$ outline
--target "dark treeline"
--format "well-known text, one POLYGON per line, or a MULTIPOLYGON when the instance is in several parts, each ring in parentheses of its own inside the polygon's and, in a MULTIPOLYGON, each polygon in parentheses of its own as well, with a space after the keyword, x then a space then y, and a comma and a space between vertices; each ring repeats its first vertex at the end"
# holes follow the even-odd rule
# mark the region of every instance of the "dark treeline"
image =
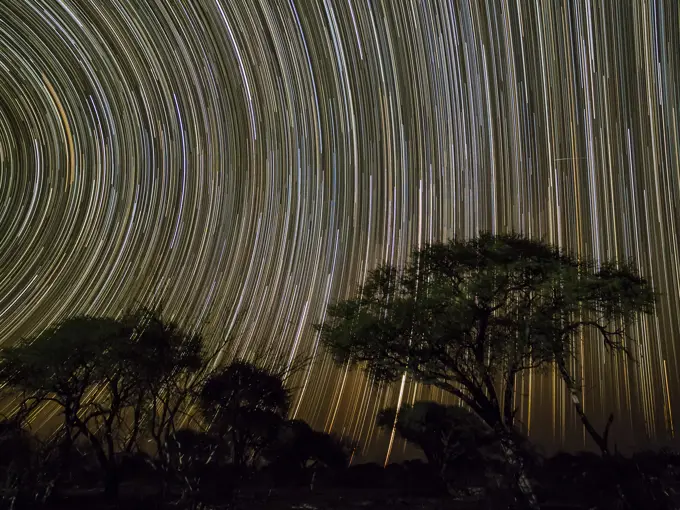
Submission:
POLYGON ((152 309, 135 310, 119 318, 77 316, 62 321, 33 338, 22 339, 0 352, 0 382, 5 416, 0 425, 0 505, 7 508, 51 507, 74 508, 316 508, 391 507, 400 502, 410 508, 511 508, 674 509, 674 482, 680 473, 680 457, 670 451, 639 453, 626 459, 611 450, 608 436, 614 417, 599 431, 582 408, 579 381, 569 370, 579 362, 572 341, 581 335, 612 350, 628 353, 632 327, 641 315, 653 313, 656 298, 648 282, 628 264, 579 261, 548 245, 514 235, 481 235, 477 239, 427 245, 404 268, 380 267, 372 273, 354 298, 331 305, 326 324, 318 326, 327 349, 340 362, 359 366, 376 379, 389 382, 405 375, 453 394, 460 405, 420 402, 379 412, 376 425, 420 448, 428 462, 412 461, 382 467, 375 464, 349 465, 357 445, 314 429, 302 420, 290 420, 290 368, 277 370, 241 360, 215 367, 222 345, 208 351, 199 333, 187 332, 152 309), (522 432, 512 407, 516 376, 526 370, 541 370, 556 366, 576 411, 599 454, 560 454, 546 459, 522 432))
POLYGON ((304 421, 287 419, 290 401, 285 372, 266 369, 240 360, 213 371, 214 354, 206 352, 200 335, 187 333, 152 310, 142 309, 118 319, 74 316, 35 336, 2 351, 0 359, 0 378, 6 386, 5 408, 11 410, 0 426, 1 502, 9 508, 49 502, 97 487, 108 500, 118 500, 121 484, 133 481, 136 488, 150 488, 155 502, 178 503, 188 508, 231 503, 237 488, 249 483, 255 474, 283 483, 310 482, 315 468, 340 469, 348 467, 349 446, 333 436, 312 430, 304 421), (52 414, 54 423, 50 437, 39 438, 27 432, 52 414))

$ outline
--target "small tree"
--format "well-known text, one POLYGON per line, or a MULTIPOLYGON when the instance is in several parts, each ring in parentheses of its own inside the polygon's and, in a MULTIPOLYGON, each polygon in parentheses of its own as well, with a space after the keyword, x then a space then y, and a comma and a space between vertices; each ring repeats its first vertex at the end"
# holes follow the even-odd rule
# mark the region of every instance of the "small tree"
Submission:
POLYGON ((348 464, 348 445, 334 435, 314 430, 305 422, 301 420, 292 420, 283 424, 275 441, 265 454, 267 459, 276 473, 287 478, 302 475, 306 477, 310 472, 314 472, 319 467, 324 467, 332 469, 339 469, 346 468, 348 464))
MULTIPOLYGON (((625 349, 626 333, 638 314, 652 312, 655 297, 647 282, 628 265, 604 264, 599 267, 588 261, 579 261, 544 243, 513 235, 493 235, 485 233, 474 239, 431 244, 416 252, 408 265, 401 269, 385 265, 372 272, 356 298, 339 302, 328 309, 328 322, 321 326, 323 340, 338 360, 361 364, 378 378, 389 381, 398 379, 406 372, 416 379, 436 386, 457 397, 483 420, 494 432, 514 473, 524 504, 535 508, 537 504, 523 467, 514 430, 515 410, 512 406, 516 376, 524 370, 557 364, 572 395, 576 396, 577 388, 567 369, 569 360, 574 357, 573 341, 588 330, 595 331, 611 349, 625 349)), ((575 397, 576 409, 592 436, 594 431, 575 397)))
POLYGON ((435 402, 419 401, 413 405, 405 404, 399 410, 392 408, 385 409, 378 414, 377 421, 378 426, 387 430, 394 428, 401 437, 419 447, 425 455, 429 464, 435 468, 444 482, 450 487, 452 478, 459 478, 458 472, 465 471, 469 473, 483 471, 493 454, 496 440, 492 430, 472 412, 460 406, 446 406, 435 402))
POLYGON ((152 441, 156 458, 161 465, 166 459, 166 447, 169 440, 185 422, 193 422, 192 405, 198 394, 208 372, 210 357, 206 356, 201 335, 197 333, 188 333, 174 323, 166 320, 155 310, 143 308, 128 315, 123 320, 134 327, 136 336, 135 349, 130 354, 138 370, 134 378, 139 389, 140 407, 135 407, 135 413, 140 413, 140 419, 135 419, 131 422, 141 426, 145 435, 152 441))
POLYGON ((181 501, 191 508, 204 508, 218 502, 222 504, 229 502, 233 495, 236 478, 224 461, 226 457, 224 450, 224 442, 214 435, 204 432, 188 429, 179 429, 169 436, 165 449, 169 467, 168 474, 172 475, 181 488, 181 501))
POLYGON ((210 433, 224 440, 230 445, 232 462, 238 469, 254 465, 265 448, 269 446, 275 439, 288 411, 290 399, 281 377, 249 363, 236 361, 208 378, 200 393, 200 404, 210 433))

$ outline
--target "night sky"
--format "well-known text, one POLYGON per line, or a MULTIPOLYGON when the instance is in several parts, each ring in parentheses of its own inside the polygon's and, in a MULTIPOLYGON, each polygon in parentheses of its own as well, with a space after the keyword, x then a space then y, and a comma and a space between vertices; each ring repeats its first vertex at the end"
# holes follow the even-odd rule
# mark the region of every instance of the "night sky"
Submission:
MULTIPOLYGON (((162 303, 164 312, 190 329, 202 325, 208 345, 234 338, 221 359, 243 356, 271 362, 316 354, 315 362, 295 377, 293 413, 316 427, 361 440, 364 456, 385 459, 386 437, 374 433, 374 416, 380 408, 416 398, 443 398, 440 392, 409 383, 386 388, 357 373, 336 368, 322 350, 312 324, 323 321, 327 303, 352 294, 370 269, 385 260, 400 266, 421 243, 484 231, 520 231, 597 260, 632 257, 662 295, 657 315, 638 326, 637 365, 585 338, 576 347, 586 362, 572 369, 583 378, 586 410, 601 427, 610 411, 617 417, 611 434, 621 449, 671 441, 680 412, 679 314, 680 310, 680 14, 677 0, 507 1, 325 0, 0 0, 0 343, 37 332, 55 320, 74 313, 117 315, 130 306, 162 303)), ((584 434, 556 373, 524 376, 516 396, 522 427, 547 447, 583 448, 584 434)))

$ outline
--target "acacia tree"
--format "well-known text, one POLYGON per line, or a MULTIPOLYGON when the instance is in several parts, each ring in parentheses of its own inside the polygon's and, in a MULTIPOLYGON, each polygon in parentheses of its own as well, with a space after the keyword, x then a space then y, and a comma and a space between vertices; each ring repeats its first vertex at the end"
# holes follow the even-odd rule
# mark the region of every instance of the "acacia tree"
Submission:
POLYGON ((36 337, 23 340, 0 353, 0 380, 14 390, 23 393, 23 410, 50 403, 59 407, 62 415, 62 458, 67 460, 74 444, 80 439, 88 442, 101 468, 106 494, 116 498, 120 479, 120 456, 137 450, 139 437, 145 426, 158 447, 164 445, 170 432, 174 430, 176 419, 188 404, 191 397, 185 382, 203 366, 200 336, 185 333, 172 323, 164 322, 156 312, 142 309, 119 319, 83 316, 67 319, 48 329, 36 337))
POLYGON ((450 472, 460 467, 468 471, 473 470, 483 465, 490 458, 496 441, 493 433, 478 416, 461 406, 449 406, 427 401, 417 401, 413 405, 407 404, 397 408, 384 409, 378 414, 377 421, 378 426, 387 430, 394 428, 401 437, 419 447, 425 455, 429 464, 435 468, 444 482, 449 486, 450 472))
MULTIPOLYGON (((378 379, 394 381, 406 373, 418 380, 438 387, 457 397, 474 412, 494 431, 515 478, 524 505, 535 508, 537 504, 523 466, 514 427, 515 411, 512 406, 516 376, 523 371, 556 363, 572 396, 578 396, 578 390, 566 367, 576 354, 572 347, 574 339, 591 329, 611 349, 626 349, 626 333, 640 313, 649 313, 653 309, 654 295, 647 281, 640 277, 630 265, 609 263, 596 267, 592 262, 578 260, 545 243, 513 234, 493 235, 483 232, 478 238, 430 244, 417 251, 405 267, 382 266, 372 272, 355 298, 342 301, 329 307, 327 324, 319 326, 324 342, 339 361, 360 364, 378 379)), ((573 398, 577 411, 591 434, 595 431, 580 406, 580 400, 573 398)))
POLYGON ((313 470, 320 465, 333 469, 339 469, 347 467, 349 445, 344 443, 341 439, 333 435, 312 429, 309 424, 301 420, 291 420, 284 423, 280 430, 276 441, 266 453, 267 459, 277 468, 281 471, 296 472, 306 472, 309 468, 313 470))
MULTIPOLYGON (((101 468, 107 493, 115 497, 118 486, 118 473, 115 456, 120 438, 118 434, 125 410, 132 408, 137 401, 136 388, 128 376, 134 368, 124 362, 125 343, 133 333, 122 322, 111 319, 84 316, 67 319, 48 329, 36 337, 23 340, 0 353, 0 379, 14 389, 24 393, 23 403, 30 407, 50 403, 55 404, 61 409, 63 433, 62 458, 67 460, 74 443, 81 437, 89 442, 101 468)), ((126 437, 125 449, 136 440, 132 437, 126 437)))
POLYGON ((201 390, 199 400, 210 434, 223 440, 230 446, 232 463, 238 469, 254 465, 264 450, 274 442, 287 414, 290 403, 290 397, 281 377, 264 369, 243 361, 235 361, 223 369, 210 375, 201 390))
POLYGON ((135 378, 142 404, 140 411, 142 419, 135 419, 131 422, 142 427, 144 434, 148 435, 154 447, 156 459, 162 467, 167 459, 166 448, 170 439, 184 423, 193 421, 191 407, 195 400, 209 370, 209 363, 212 358, 204 350, 202 336, 198 333, 190 333, 179 327, 176 323, 163 319, 158 311, 143 308, 126 316, 123 320, 134 326, 136 335, 135 350, 130 352, 138 369, 135 378))

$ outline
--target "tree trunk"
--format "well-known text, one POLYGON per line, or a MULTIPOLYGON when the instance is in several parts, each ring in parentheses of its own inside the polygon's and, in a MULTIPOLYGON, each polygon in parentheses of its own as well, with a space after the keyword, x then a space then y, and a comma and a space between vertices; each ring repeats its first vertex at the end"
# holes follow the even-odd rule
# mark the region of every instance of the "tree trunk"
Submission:
MULTIPOLYGON (((540 508, 538 501, 526 471, 523 460, 520 454, 520 449, 515 438, 512 423, 505 423, 503 414, 496 401, 496 409, 486 406, 479 415, 488 426, 493 430, 495 438, 499 440, 502 454, 512 476, 512 483, 516 491, 519 507, 526 510, 539 510, 540 508)), ((514 416, 513 412, 510 416, 510 419, 514 416)))
POLYGON ((105 495, 111 499, 116 499, 118 495, 119 477, 119 473, 112 442, 110 440, 110 435, 107 439, 108 444, 109 456, 106 455, 105 447, 97 436, 88 429, 87 424, 79 420, 77 424, 79 429, 83 435, 88 438, 96 456, 103 476, 104 490, 105 495))
POLYGON ((520 455, 518 446, 508 431, 503 431, 500 443, 503 454, 511 470, 514 479, 513 481, 518 490, 519 501, 520 507, 529 510, 538 510, 540 507, 532 486, 525 469, 523 460, 520 455))
POLYGON ((65 428, 64 437, 59 446, 60 466, 63 474, 70 474, 71 470, 71 456, 73 448, 73 442, 71 428, 65 428))
POLYGON ((608 457, 609 453, 607 441, 609 428, 613 420, 613 415, 611 415, 607 424, 604 435, 600 435, 588 418, 585 413, 581 402, 580 393, 575 382, 567 370, 563 362, 558 362, 557 365, 563 380, 569 392, 575 409, 588 433, 595 442, 603 455, 608 457))
POLYGON ((60 442, 59 447, 60 454, 62 457, 62 469, 70 469, 70 457, 73 451, 74 439, 74 432, 78 431, 77 423, 74 419, 75 413, 70 408, 64 407, 64 419, 63 428, 64 434, 63 441, 60 442))

